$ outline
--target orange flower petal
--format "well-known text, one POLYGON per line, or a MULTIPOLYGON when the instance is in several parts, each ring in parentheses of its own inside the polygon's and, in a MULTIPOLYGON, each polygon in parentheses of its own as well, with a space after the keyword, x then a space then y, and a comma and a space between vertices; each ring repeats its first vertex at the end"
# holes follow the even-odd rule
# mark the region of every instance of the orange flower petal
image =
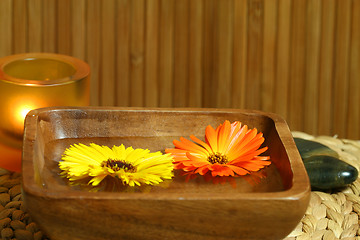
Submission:
POLYGON ((184 142, 183 143, 184 138, 181 137, 180 140, 182 141, 174 140, 173 143, 175 146, 176 147, 185 150, 198 153, 203 153, 202 149, 198 149, 202 147, 200 147, 194 143, 188 140, 184 142))
POLYGON ((208 160, 207 162, 207 157, 203 157, 202 155, 198 155, 195 153, 191 153, 187 152, 186 154, 187 158, 195 162, 199 162, 209 164, 208 160))
POLYGON ((236 174, 241 175, 246 175, 250 173, 246 170, 237 166, 232 165, 228 165, 230 169, 231 168, 236 174))
POLYGON ((227 140, 230 134, 231 130, 231 125, 229 121, 227 120, 226 120, 223 125, 219 128, 218 139, 217 143, 218 147, 217 151, 223 153, 226 151, 227 145, 226 147, 227 140))
POLYGON ((231 123, 226 121, 215 129, 209 124, 205 130, 205 143, 193 135, 190 136, 191 141, 181 137, 179 141, 174 140, 175 149, 166 149, 164 152, 171 153, 174 158, 175 169, 182 169, 189 174, 195 174, 225 177, 236 176, 234 175, 242 176, 259 170, 271 164, 269 156, 258 156, 267 150, 267 147, 259 148, 265 140, 262 133, 257 131, 257 129, 248 129, 247 125, 242 126, 240 122, 231 123), (222 164, 218 163, 213 164, 208 161, 208 157, 215 153, 219 153, 219 156, 225 155, 228 161, 222 164))
POLYGON ((202 153, 202 155, 206 156, 208 155, 208 151, 206 149, 191 141, 182 137, 180 139, 182 143, 186 144, 186 145, 190 146, 195 149, 197 149, 199 153, 202 153))
POLYGON ((261 141, 257 142, 256 140, 258 139, 257 135, 253 135, 257 133, 256 132, 251 130, 252 131, 245 135, 243 140, 238 143, 240 144, 235 145, 234 150, 228 153, 228 158, 231 159, 235 159, 242 155, 248 154, 246 153, 250 151, 248 150, 254 150, 257 148, 253 149, 248 149, 247 146, 248 144, 252 145, 251 143, 253 140, 256 145, 256 143, 260 144, 258 146, 259 148, 262 143, 261 141))
POLYGON ((267 147, 263 147, 265 148, 259 149, 257 150, 247 154, 248 155, 244 155, 239 157, 235 159, 228 163, 230 164, 234 164, 238 162, 244 161, 248 161, 252 159, 256 156, 266 151, 267 149, 267 147))
POLYGON ((243 140, 248 130, 246 125, 242 127, 239 132, 235 135, 233 139, 229 145, 229 147, 226 153, 225 153, 228 157, 230 159, 234 159, 238 155, 237 152, 242 150, 239 146, 239 145, 243 140))
POLYGON ((192 161, 187 161, 189 162, 188 166, 189 165, 193 166, 197 168, 209 165, 209 163, 200 162, 192 161))
MULTIPOLYGON (((256 168, 256 166, 261 167, 261 168, 265 166, 269 165, 272 163, 269 161, 258 160, 255 158, 252 159, 247 161, 241 161, 233 164, 233 165, 245 168, 251 171, 255 171, 251 169, 252 168, 256 168)), ((258 170, 254 170, 256 171, 258 170)))
MULTIPOLYGON (((211 168, 212 172, 211 171, 212 176, 234 176, 234 172, 230 169, 228 165, 214 164, 210 166, 212 167, 211 168)), ((210 170, 210 167, 209 168, 210 170)))
MULTIPOLYGON (((232 153, 236 156, 233 157, 244 155, 245 155, 249 153, 253 152, 260 147, 263 142, 264 142, 264 138, 258 138, 260 139, 255 138, 251 141, 245 146, 241 149, 237 150, 239 151, 235 151, 232 153)), ((232 157, 234 156, 229 156, 229 158, 232 157)))
POLYGON ((230 168, 229 169, 229 165, 225 165, 224 167, 225 169, 223 170, 226 170, 222 172, 226 173, 222 176, 234 176, 235 175, 233 170, 230 168))
MULTIPOLYGON (((268 156, 257 156, 253 158, 257 159, 255 160, 265 161, 270 159, 270 157, 268 156)), ((270 165, 270 163, 272 162, 268 161, 270 165)))
POLYGON ((184 166, 182 169, 185 171, 192 171, 196 169, 196 167, 190 166, 184 166))
POLYGON ((257 171, 265 167, 263 164, 259 164, 256 162, 252 161, 249 161, 245 162, 238 163, 240 164, 238 165, 237 166, 245 169, 249 171, 257 171))
POLYGON ((188 158, 185 154, 183 155, 171 155, 174 157, 174 161, 178 162, 179 161, 189 160, 188 159, 188 158))
POLYGON ((186 161, 182 161, 182 164, 186 167, 192 166, 196 168, 199 167, 206 165, 207 164, 199 164, 198 162, 190 160, 186 161))
POLYGON ((242 124, 238 124, 238 125, 234 126, 239 129, 234 129, 234 131, 230 137, 229 140, 231 141, 228 144, 228 148, 226 152, 224 153, 226 154, 232 151, 233 151, 234 146, 235 146, 242 140, 246 133, 248 129, 247 125, 242 126, 244 127, 238 128, 242 124))
POLYGON ((215 130, 214 130, 210 125, 206 127, 205 132, 205 136, 206 142, 207 142, 214 153, 218 151, 217 144, 217 134, 215 130))
POLYGON ((253 129, 248 130, 241 142, 235 147, 239 148, 242 148, 252 140, 257 134, 257 129, 255 128, 253 129))
POLYGON ((174 169, 181 169, 185 166, 180 162, 178 163, 174 163, 174 169))
POLYGON ((209 170, 208 166, 202 166, 204 167, 199 167, 195 172, 195 173, 199 173, 201 175, 205 175, 209 170))
POLYGON ((242 126, 241 122, 237 121, 236 121, 232 123, 231 124, 231 135, 232 137, 233 133, 239 131, 239 130, 242 126))
POLYGON ((171 148, 173 149, 165 149, 166 154, 167 153, 171 153, 175 154, 178 153, 186 153, 186 150, 175 148, 171 148))
POLYGON ((255 138, 247 144, 244 148, 248 149, 247 150, 247 152, 253 151, 259 148, 264 141, 265 139, 262 137, 257 137, 255 138))
POLYGON ((202 141, 193 135, 191 135, 190 138, 192 140, 203 147, 209 152, 207 153, 212 153, 212 150, 208 144, 202 141))

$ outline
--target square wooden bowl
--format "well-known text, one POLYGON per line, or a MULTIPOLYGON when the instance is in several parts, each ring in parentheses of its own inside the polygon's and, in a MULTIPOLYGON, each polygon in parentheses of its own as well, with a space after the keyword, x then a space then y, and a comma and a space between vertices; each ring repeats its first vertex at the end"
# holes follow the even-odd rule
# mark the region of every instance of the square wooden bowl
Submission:
POLYGON ((281 239, 287 236, 296 226, 307 209, 310 193, 308 177, 286 122, 277 115, 255 111, 227 109, 180 109, 112 108, 93 107, 75 108, 65 107, 63 108, 48 108, 33 110, 26 116, 24 138, 22 168, 24 201, 31 216, 52 240, 63 239, 192 239, 281 239), (267 176, 256 180, 256 175, 245 178, 236 178, 236 188, 229 183, 219 184, 206 181, 200 177, 186 182, 183 177, 177 175, 167 188, 154 187, 145 192, 90 192, 69 186, 59 175, 58 163, 65 148, 75 143, 94 143, 110 146, 121 144, 158 151, 173 147, 172 141, 181 137, 189 138, 191 134, 204 139, 204 129, 209 124, 215 127, 225 120, 239 121, 264 133, 265 140, 264 145, 270 147, 265 154, 271 156, 272 164, 260 173, 267 176))

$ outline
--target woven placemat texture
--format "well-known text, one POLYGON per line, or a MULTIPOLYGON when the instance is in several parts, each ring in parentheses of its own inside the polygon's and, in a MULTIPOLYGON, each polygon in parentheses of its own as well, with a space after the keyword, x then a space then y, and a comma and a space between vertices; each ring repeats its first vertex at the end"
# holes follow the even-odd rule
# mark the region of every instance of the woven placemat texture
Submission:
MULTIPOLYGON (((360 230, 359 226, 360 208, 360 177, 355 182, 345 188, 334 191, 323 192, 315 191, 311 191, 311 199, 307 211, 299 224, 285 240, 321 239, 326 240, 340 239, 353 240, 360 240, 360 230)), ((341 160, 350 164, 360 170, 360 141, 341 139, 335 137, 323 136, 314 136, 299 132, 293 132, 293 136, 318 142, 327 146, 336 151, 339 155, 341 160)))
MULTIPOLYGON (((354 183, 343 189, 331 192, 321 192, 315 191, 311 192, 311 198, 309 206, 303 218, 296 228, 284 240, 324 239, 325 240, 339 239, 354 240, 360 240, 359 215, 360 217, 360 177, 354 183)), ((47 240, 47 239, 32 220, 30 216, 23 205, 21 193, 21 175, 0 168, 0 231, 2 239, 33 240, 47 240)), ((300 132, 293 132, 293 136, 311 140, 319 142, 328 146, 339 153, 340 159, 352 165, 360 171, 360 141, 349 140, 326 136, 317 136, 317 137, 300 132)))
POLYGON ((1 239, 6 240, 10 239, 25 240, 43 240, 47 239, 42 233, 37 226, 32 220, 30 216, 27 212, 23 204, 21 190, 21 174, 7 171, 7 170, 0 168, 0 229, 1 239))

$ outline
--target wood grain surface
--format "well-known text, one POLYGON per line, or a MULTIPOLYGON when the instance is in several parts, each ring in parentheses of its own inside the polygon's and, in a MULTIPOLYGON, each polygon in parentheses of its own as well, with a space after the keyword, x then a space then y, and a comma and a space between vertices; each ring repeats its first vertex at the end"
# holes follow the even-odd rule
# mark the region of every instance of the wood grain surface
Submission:
POLYGON ((198 0, 194 1, 154 0, 107 0, 101 1, 79 0, 1 0, 0 5, 0 57, 25 52, 55 52, 75 56, 88 62, 92 68, 91 85, 91 103, 95 106, 180 107, 226 107, 254 109, 277 113, 285 119, 292 130, 304 131, 316 135, 337 135, 344 138, 360 139, 360 88, 359 83, 360 67, 359 0, 198 0))

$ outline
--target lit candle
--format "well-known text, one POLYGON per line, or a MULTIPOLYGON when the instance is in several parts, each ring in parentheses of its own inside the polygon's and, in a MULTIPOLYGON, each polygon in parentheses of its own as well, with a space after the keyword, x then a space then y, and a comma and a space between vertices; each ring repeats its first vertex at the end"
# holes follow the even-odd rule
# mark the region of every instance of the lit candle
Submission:
POLYGON ((16 171, 20 171, 21 167, 21 151, 24 120, 25 116, 30 110, 43 107, 54 106, 84 106, 89 105, 89 80, 90 68, 86 63, 78 59, 65 55, 45 53, 29 53, 9 56, 0 59, 0 155, 0 166, 9 170, 16 171))

